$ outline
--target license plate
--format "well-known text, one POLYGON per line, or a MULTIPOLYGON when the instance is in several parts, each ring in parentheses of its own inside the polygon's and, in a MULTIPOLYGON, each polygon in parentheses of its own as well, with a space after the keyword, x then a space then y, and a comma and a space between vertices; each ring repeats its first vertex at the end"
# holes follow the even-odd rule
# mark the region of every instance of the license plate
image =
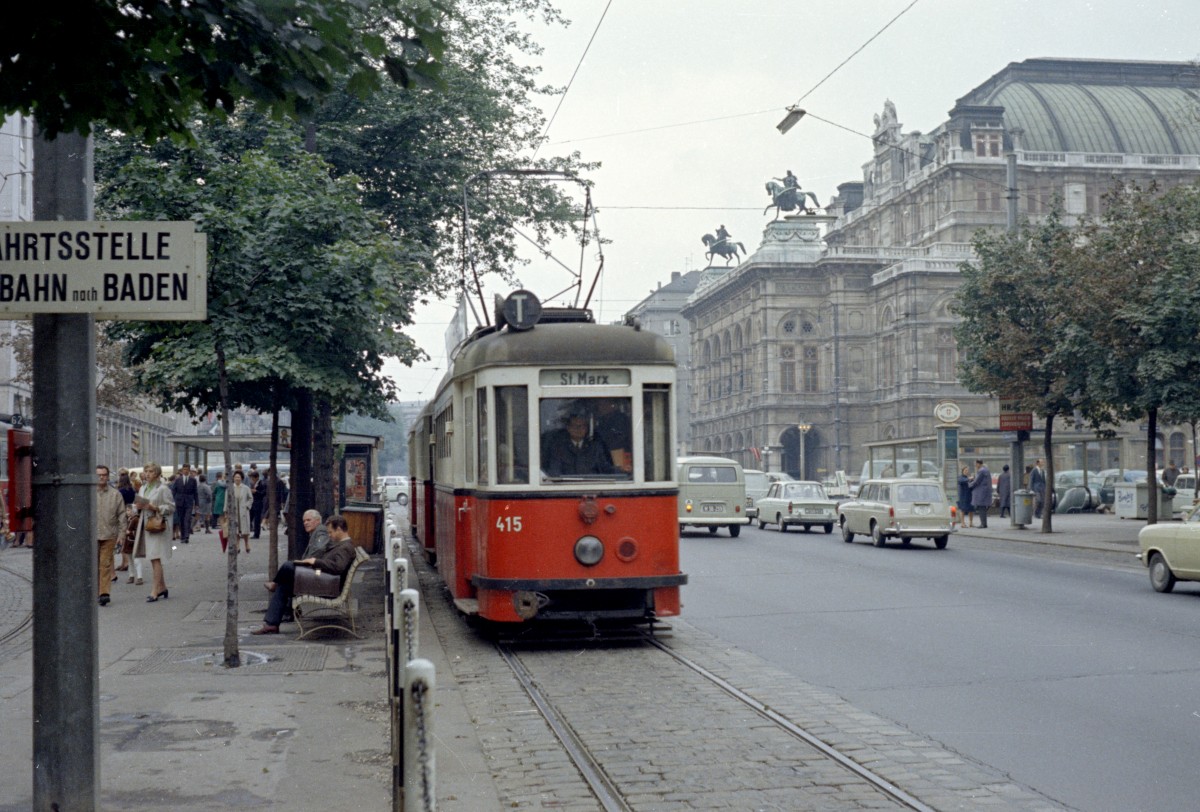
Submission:
POLYGON ((726 508, 724 503, 705 503, 701 505, 701 512, 710 513, 717 513, 724 512, 726 508))
POLYGON ((928 505, 914 505, 913 510, 914 515, 930 515, 932 512, 932 507, 928 505))
POLYGON ((825 510, 821 508, 805 508, 803 513, 808 514, 825 515, 825 510))

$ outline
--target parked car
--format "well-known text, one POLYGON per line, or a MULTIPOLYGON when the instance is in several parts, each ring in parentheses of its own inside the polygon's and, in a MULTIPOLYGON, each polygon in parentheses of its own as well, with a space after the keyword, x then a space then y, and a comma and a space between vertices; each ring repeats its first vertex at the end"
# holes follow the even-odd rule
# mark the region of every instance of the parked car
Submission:
POLYGON ((1172 591, 1177 581, 1189 581, 1200 580, 1200 506, 1190 510, 1182 523, 1166 522, 1146 526, 1139 533, 1140 552, 1137 557, 1147 566, 1152 587, 1158 592, 1167 593, 1172 591))
POLYGON ((1175 513, 1186 515, 1191 513, 1196 501, 1196 475, 1191 473, 1178 475, 1174 485, 1176 492, 1173 503, 1175 513))
POLYGON ((955 509, 945 497, 940 483, 932 480, 904 478, 874 479, 863 483, 856 499, 842 503, 839 508, 839 521, 844 542, 852 542, 857 533, 870 537, 876 546, 883 546, 889 537, 898 538, 907 546, 915 537, 932 538, 938 550, 946 548, 955 520, 955 509))
POLYGON ((400 475, 386 475, 379 478, 378 490, 385 502, 395 502, 400 505, 407 505, 409 498, 409 477, 400 475))
POLYGON ((785 532, 789 526, 800 526, 807 532, 815 525, 823 526, 827 534, 831 533, 837 520, 837 503, 828 497, 821 483, 807 481, 776 482, 770 486, 766 495, 758 500, 757 507, 758 526, 761 530, 768 524, 775 524, 780 532, 785 532))
POLYGON ((770 481, 767 474, 759 470, 753 469, 743 469, 746 491, 746 516, 752 520, 757 517, 757 500, 765 496, 770 485, 770 481))
POLYGON ((743 470, 737 462, 726 458, 707 456, 682 457, 677 460, 678 500, 678 514, 680 527, 707 527, 710 533, 716 533, 720 527, 726 527, 731 537, 738 537, 742 526, 751 523, 745 514, 746 492, 743 470))

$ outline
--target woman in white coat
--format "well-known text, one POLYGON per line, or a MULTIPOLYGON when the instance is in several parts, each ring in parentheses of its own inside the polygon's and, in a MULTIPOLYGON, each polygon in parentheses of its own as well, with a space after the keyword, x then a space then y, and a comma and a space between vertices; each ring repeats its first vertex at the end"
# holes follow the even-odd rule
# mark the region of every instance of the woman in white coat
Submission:
POLYGON ((170 598, 165 582, 162 559, 171 557, 173 538, 173 524, 174 502, 170 489, 162 480, 162 470, 159 464, 150 461, 143 468, 144 482, 135 497, 134 506, 140 515, 134 553, 144 550, 144 557, 150 559, 153 572, 153 588, 146 602, 155 602, 160 598, 170 598), (147 524, 153 525, 161 517, 162 529, 152 530, 147 524))
POLYGON ((235 471, 232 476, 232 483, 226 491, 224 516, 228 521, 230 526, 228 533, 236 549, 239 544, 239 540, 244 547, 246 554, 250 552, 249 540, 251 529, 250 511, 253 499, 251 490, 243 481, 244 477, 241 471, 235 471), (233 530, 232 526, 235 515, 238 522, 237 536, 233 536, 233 530))

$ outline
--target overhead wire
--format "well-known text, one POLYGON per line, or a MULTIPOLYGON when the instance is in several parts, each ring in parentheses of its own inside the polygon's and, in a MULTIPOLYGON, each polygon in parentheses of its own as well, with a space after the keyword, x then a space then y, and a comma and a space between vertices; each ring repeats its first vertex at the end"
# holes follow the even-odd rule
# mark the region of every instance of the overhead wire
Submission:
POLYGON ((587 44, 584 49, 567 85, 560 96, 554 111, 544 129, 537 145, 534 150, 533 157, 535 158, 549 130, 553 124, 567 96, 592 44, 596 37, 613 1, 609 0, 598 21, 587 44))

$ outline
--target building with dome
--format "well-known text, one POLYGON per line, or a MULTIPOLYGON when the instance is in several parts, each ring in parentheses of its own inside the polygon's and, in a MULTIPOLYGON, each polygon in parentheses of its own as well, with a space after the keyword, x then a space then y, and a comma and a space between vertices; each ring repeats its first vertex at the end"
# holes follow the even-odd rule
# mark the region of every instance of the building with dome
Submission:
MULTIPOLYGON (((933 435, 936 405, 952 400, 960 409, 964 430, 1001 437, 996 399, 966 392, 958 383, 952 300, 959 283, 959 265, 971 257, 969 241, 978 228, 1005 228, 1008 208, 1007 154, 1015 155, 1017 216, 1037 220, 1059 199, 1070 222, 1102 213, 1103 197, 1117 180, 1165 187, 1200 180, 1200 68, 1196 64, 1065 59, 1034 59, 1011 64, 954 102, 945 121, 927 133, 904 130, 891 100, 876 117, 871 158, 863 165, 862 179, 840 184, 824 216, 794 215, 766 224, 761 245, 736 268, 709 267, 682 312, 692 326, 692 447, 758 467, 762 450, 769 450, 772 469, 818 480, 836 470, 858 473, 871 442, 933 435)), ((1145 465, 1142 437, 1134 429, 1125 437, 1099 443, 1081 429, 1071 450, 1064 446, 1058 468, 1140 467, 1145 465)), ((1163 457, 1185 461, 1196 456, 1187 432, 1167 427, 1162 438, 1163 457)))

